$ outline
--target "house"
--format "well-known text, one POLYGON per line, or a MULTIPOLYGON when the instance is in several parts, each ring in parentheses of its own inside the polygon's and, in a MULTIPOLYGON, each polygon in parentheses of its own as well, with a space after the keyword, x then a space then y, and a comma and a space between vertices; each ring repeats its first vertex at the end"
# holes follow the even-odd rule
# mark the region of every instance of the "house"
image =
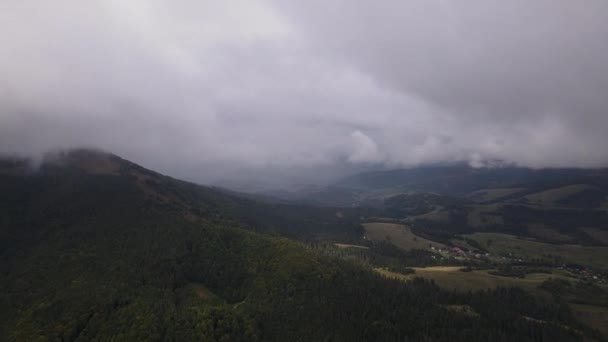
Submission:
POLYGON ((449 252, 452 254, 459 255, 463 255, 466 253, 463 250, 458 247, 453 247, 449 249, 449 252))

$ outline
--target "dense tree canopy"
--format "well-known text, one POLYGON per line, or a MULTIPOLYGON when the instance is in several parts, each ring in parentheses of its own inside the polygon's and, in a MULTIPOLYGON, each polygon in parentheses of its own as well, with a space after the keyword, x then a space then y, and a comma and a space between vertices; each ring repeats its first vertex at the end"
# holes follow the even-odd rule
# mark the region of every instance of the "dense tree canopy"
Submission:
MULTIPOLYGON (((447 292, 422 279, 406 283, 387 279, 357 264, 323 254, 286 238, 245 230, 253 214, 231 215, 244 201, 216 191, 160 177, 128 165, 118 174, 92 174, 70 169, 49 169, 33 175, 0 174, 0 340, 13 341, 256 341, 356 341, 360 340, 441 341, 538 341, 577 340, 595 333, 576 322, 566 306, 533 297, 516 288, 464 294, 447 292), (471 310, 453 310, 467 306, 471 310)), ((424 255, 398 253, 387 246, 377 246, 377 258, 424 258, 424 255)), ((258 222, 262 229, 272 208, 266 206, 258 222)))

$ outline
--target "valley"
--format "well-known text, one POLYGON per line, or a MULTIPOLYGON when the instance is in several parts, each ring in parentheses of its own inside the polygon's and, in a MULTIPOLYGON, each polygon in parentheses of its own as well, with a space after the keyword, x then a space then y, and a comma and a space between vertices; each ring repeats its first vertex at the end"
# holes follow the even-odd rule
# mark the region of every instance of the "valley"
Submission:
POLYGON ((239 0, 235 1, 103 0, 0 0, 0 342, 608 342, 608 0, 481 0, 334 1, 239 0))
POLYGON ((416 340, 444 340, 450 330, 462 332, 455 340, 492 340, 507 336, 530 340, 530 333, 555 340, 604 339, 602 321, 608 307, 606 247, 602 241, 605 209, 569 202, 571 196, 581 196, 590 187, 574 187, 567 191, 548 192, 544 184, 538 199, 564 194, 541 203, 521 203, 523 197, 532 195, 522 183, 513 191, 475 190, 466 194, 395 190, 390 197, 366 206, 333 206, 284 201, 201 186, 164 176, 111 154, 79 149, 59 156, 32 172, 20 160, 3 161, 0 176, 0 233, 1 259, 0 334, 6 341, 55 340, 177 341, 196 340, 266 341, 301 340, 399 340, 406 336, 416 340))
MULTIPOLYGON (((392 255, 375 246, 389 244, 401 250, 403 254, 399 263, 394 259, 368 256, 362 257, 372 269, 385 277, 410 282, 419 277, 432 281, 444 289, 460 292, 477 291, 508 287, 516 287, 541 298, 561 298, 566 300, 570 309, 580 314, 580 320, 601 331, 606 332, 604 321, 608 307, 600 298, 605 298, 608 293, 608 247, 604 236, 608 231, 608 214, 604 206, 608 193, 606 173, 596 173, 592 176, 586 176, 583 171, 564 171, 567 176, 561 179, 555 171, 551 181, 516 181, 505 184, 504 180, 495 180, 504 187, 479 189, 463 193, 457 191, 437 192, 434 184, 422 189, 420 183, 396 187, 392 191, 386 190, 382 205, 378 204, 378 190, 372 190, 369 205, 380 210, 376 220, 363 223, 365 233, 363 240, 371 246, 370 253, 392 255), (564 281, 570 289, 567 296, 550 286, 556 281, 564 281), (595 293, 598 297, 588 296, 588 291, 595 293), (418 253, 418 258, 412 258, 411 253, 418 253), (402 194, 394 194, 400 187, 402 194), (571 173, 580 173, 575 178, 571 173)), ((358 202, 365 207, 365 188, 359 185, 358 202)), ((379 176, 374 176, 373 183, 381 182, 379 176)), ((385 179, 393 181, 394 172, 385 179)), ((472 179, 468 178, 464 180, 468 187, 472 179)))

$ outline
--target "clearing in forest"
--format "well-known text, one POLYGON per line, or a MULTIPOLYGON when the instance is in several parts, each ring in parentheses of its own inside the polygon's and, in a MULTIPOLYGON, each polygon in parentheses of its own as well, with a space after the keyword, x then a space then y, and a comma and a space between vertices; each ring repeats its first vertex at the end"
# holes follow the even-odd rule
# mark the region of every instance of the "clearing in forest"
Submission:
POLYGON ((365 229, 365 237, 370 240, 375 241, 387 241, 404 250, 417 249, 428 249, 432 246, 437 247, 446 247, 443 244, 423 238, 414 234, 408 226, 390 223, 365 223, 363 225, 365 229))
POLYGON ((440 287, 461 292, 490 289, 501 287, 519 287, 534 292, 540 291, 537 287, 549 278, 558 278, 567 279, 566 275, 560 274, 532 273, 527 275, 523 278, 505 277, 488 274, 488 270, 475 270, 467 272, 461 271, 462 267, 455 266, 455 267, 438 266, 436 267, 414 268, 415 273, 406 275, 379 268, 374 270, 387 277, 408 281, 418 277, 432 280, 440 287))
POLYGON ((465 236, 476 241, 493 254, 504 255, 526 259, 551 259, 560 258, 566 263, 574 263, 601 269, 608 269, 608 247, 571 245, 563 244, 551 244, 518 237, 513 235, 498 233, 484 233, 479 232, 465 236))
POLYGON ((333 244, 340 249, 351 248, 368 249, 369 249, 369 247, 358 245, 348 244, 338 243, 333 244))

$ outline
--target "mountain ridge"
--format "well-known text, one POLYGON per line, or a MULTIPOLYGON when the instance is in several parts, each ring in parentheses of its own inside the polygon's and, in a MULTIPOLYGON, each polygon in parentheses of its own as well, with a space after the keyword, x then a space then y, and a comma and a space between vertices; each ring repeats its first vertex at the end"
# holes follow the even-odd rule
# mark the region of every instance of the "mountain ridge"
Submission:
POLYGON ((371 205, 388 197, 411 192, 436 192, 451 196, 455 195, 460 196, 482 189, 527 186, 533 186, 538 188, 589 182, 593 183, 608 184, 608 169, 562 168, 533 169, 513 166, 486 168, 476 168, 463 164, 448 166, 427 166, 405 169, 398 169, 367 172, 347 177, 319 191, 301 194, 297 197, 292 194, 293 198, 323 205, 357 206, 362 205, 371 205))
POLYGON ((68 157, 69 162, 44 164, 34 173, 0 173, 0 289, 0 339, 10 341, 88 341, 105 340, 128 341, 236 341, 401 340, 405 338, 420 340, 496 340, 503 336, 518 337, 523 341, 542 335, 553 339, 572 340, 597 334, 577 321, 568 309, 516 289, 496 289, 468 295, 449 292, 422 278, 407 282, 388 279, 362 264, 341 258, 336 249, 319 243, 303 244, 273 233, 269 226, 280 228, 281 235, 307 230, 322 234, 335 232, 344 239, 352 225, 358 224, 358 212, 336 211, 332 208, 276 206, 231 196, 219 191, 170 178, 110 155, 99 161, 68 157), (470 305, 478 316, 455 312, 447 308, 454 305, 470 305), (494 306, 497 301, 502 305, 501 313, 495 313, 494 306), (459 331, 459 336, 451 336, 450 331, 459 331))

